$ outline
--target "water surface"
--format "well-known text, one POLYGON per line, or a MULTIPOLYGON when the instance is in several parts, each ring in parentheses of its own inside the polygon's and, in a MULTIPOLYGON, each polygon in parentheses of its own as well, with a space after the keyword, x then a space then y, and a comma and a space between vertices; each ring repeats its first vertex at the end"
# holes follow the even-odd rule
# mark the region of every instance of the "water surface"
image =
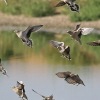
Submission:
POLYGON ((0 100, 20 100, 20 99, 11 89, 15 84, 16 86, 16 81, 20 81, 21 80, 24 82, 27 96, 29 100, 42 100, 42 97, 41 97, 33 92, 32 91, 31 89, 33 89, 42 94, 43 95, 48 96, 52 94, 54 95, 54 99, 57 100, 100 100, 100 77, 99 79, 100 74, 100 70, 99 66, 80 66, 82 67, 63 65, 56 65, 44 63, 37 63, 33 60, 29 61, 18 59, 18 60, 11 61, 13 60, 5 61, 2 62, 2 63, 5 68, 8 72, 9 78, 0 74, 0 88, 1 92, 0 93, 0 100), (77 86, 68 84, 67 82, 62 79, 59 78, 54 74, 60 71, 70 71, 79 75, 84 82, 86 86, 81 85, 77 86))

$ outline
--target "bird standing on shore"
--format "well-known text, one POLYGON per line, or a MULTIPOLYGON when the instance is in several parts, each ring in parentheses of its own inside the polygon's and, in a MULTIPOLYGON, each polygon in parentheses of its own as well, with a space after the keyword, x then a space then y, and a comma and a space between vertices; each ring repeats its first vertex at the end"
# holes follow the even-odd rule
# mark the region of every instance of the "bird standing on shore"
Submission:
POLYGON ((71 60, 70 53, 70 47, 69 46, 65 46, 64 42, 60 42, 52 40, 49 42, 56 48, 57 48, 62 55, 64 57, 69 59, 67 60, 71 60))
POLYGON ((79 12, 79 6, 74 2, 77 0, 63 0, 59 2, 55 7, 59 7, 67 4, 70 8, 73 12, 74 11, 79 12))
POLYGON ((67 31, 68 34, 70 34, 70 36, 81 44, 82 44, 80 39, 81 39, 82 34, 83 35, 87 35, 90 34, 93 30, 95 28, 82 28, 81 29, 80 24, 77 24, 74 30, 70 31, 67 31))
POLYGON ((85 86, 85 85, 81 79, 80 79, 79 75, 72 74, 72 73, 68 71, 66 72, 59 72, 55 74, 60 78, 65 78, 65 82, 66 80, 69 84, 73 84, 73 85, 77 84, 77 85, 81 84, 85 86))
POLYGON ((42 25, 39 25, 35 26, 29 26, 25 31, 21 31, 17 30, 14 31, 19 38, 21 39, 23 43, 30 47, 32 47, 32 40, 30 39, 29 38, 32 32, 36 32, 37 31, 42 27, 44 26, 42 25))

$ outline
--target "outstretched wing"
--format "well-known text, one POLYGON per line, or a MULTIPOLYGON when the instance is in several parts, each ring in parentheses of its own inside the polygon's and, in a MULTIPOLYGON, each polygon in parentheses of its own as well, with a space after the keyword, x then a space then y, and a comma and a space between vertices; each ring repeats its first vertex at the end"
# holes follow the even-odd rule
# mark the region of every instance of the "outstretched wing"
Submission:
POLYGON ((94 29, 95 28, 81 28, 82 30, 82 35, 87 35, 91 33, 94 29))
POLYGON ((29 38, 32 32, 36 32, 37 31, 42 27, 44 26, 42 25, 37 25, 35 26, 30 26, 24 31, 22 33, 24 36, 25 37, 29 38))
POLYGON ((61 1, 54 7, 59 7, 65 5, 66 3, 67 2, 61 1))
POLYGON ((77 83, 81 84, 85 86, 84 82, 83 82, 79 76, 80 75, 73 75, 71 78, 77 83))
POLYGON ((13 88, 12 86, 12 90, 18 95, 21 96, 22 95, 22 91, 18 89, 18 88, 14 86, 13 88))
POLYGON ((89 42, 86 44, 93 46, 100 46, 100 41, 95 41, 91 42, 89 42))
POLYGON ((77 24, 74 30, 75 31, 77 31, 80 27, 81 24, 77 24))
POLYGON ((76 84, 75 80, 74 80, 70 77, 66 79, 65 80, 70 84, 76 84))
POLYGON ((64 46, 64 42, 60 42, 52 40, 50 42, 53 46, 57 48, 61 46, 64 46))
POLYGON ((55 74, 60 78, 66 78, 66 76, 70 76, 71 72, 67 71, 68 72, 59 72, 55 74))

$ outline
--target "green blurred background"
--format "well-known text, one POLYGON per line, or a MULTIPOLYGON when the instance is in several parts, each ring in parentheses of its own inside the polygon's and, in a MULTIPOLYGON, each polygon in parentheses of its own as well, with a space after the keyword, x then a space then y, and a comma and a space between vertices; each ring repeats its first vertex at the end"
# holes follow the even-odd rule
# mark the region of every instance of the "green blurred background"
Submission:
POLYGON ((74 21, 82 21, 86 20, 84 21, 98 20, 100 17, 100 0, 76 0, 76 2, 80 7, 80 14, 74 13, 70 13, 70 11, 68 7, 67 6, 61 7, 60 7, 56 9, 55 8, 54 6, 60 1, 58 0, 29 0, 31 1, 27 0, 8 0, 8 3, 7 8, 3 2, 0 3, 0 11, 4 13, 15 15, 20 15, 22 14, 26 16, 30 16, 35 17, 33 16, 37 17, 41 17, 45 16, 54 15, 58 13, 63 14, 70 16, 71 20, 74 21))
MULTIPOLYGON (((0 34, 0 57, 3 59, 9 59, 15 57, 27 57, 27 59, 30 59, 30 56, 34 58, 35 57, 38 59, 44 59, 46 62, 51 63, 59 64, 84 65, 91 65, 95 64, 96 65, 100 64, 100 54, 99 56, 100 51, 100 47, 92 47, 87 45, 86 43, 91 41, 98 40, 100 39, 100 35, 95 33, 91 35, 85 36, 82 37, 82 45, 79 45, 78 43, 71 39, 69 35, 65 34, 58 34, 54 32, 43 32, 33 33, 31 37, 33 40, 33 47, 32 49, 22 44, 22 43, 13 32, 13 30, 9 30, 9 31, 1 29, 0 34), (57 51, 56 49, 52 47, 49 43, 50 40, 53 40, 64 41, 67 46, 68 44, 71 48, 71 54, 72 60, 70 61, 61 57, 61 56, 57 51)), ((80 13, 72 12, 70 10, 67 6, 57 8, 53 7, 60 1, 58 0, 8 0, 8 4, 7 7, 3 1, 0 1, 0 13, 2 13, 6 15, 7 16, 12 15, 20 17, 21 16, 23 16, 29 18, 44 18, 48 16, 52 16, 51 17, 59 15, 63 15, 67 17, 69 17, 69 19, 72 23, 85 21, 88 25, 88 21, 91 22, 96 21, 95 23, 99 21, 100 19, 100 0, 77 0, 76 3, 79 4, 80 8, 80 13)), ((12 22, 10 22, 6 24, 5 23, 6 27, 12 24, 12 26, 13 26, 12 22)), ((97 26, 98 28, 98 24, 96 24, 95 27, 97 26)), ((3 25, 1 24, 0 24, 1 26, 3 25)), ((63 23, 65 22, 60 22, 63 23)), ((70 27, 73 28, 75 27, 70 27)))

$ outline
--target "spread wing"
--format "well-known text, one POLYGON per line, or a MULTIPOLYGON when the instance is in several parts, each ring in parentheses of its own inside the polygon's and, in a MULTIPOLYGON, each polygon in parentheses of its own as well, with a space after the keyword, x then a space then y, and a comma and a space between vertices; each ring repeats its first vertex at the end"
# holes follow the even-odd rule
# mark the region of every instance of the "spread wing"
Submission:
POLYGON ((70 84, 76 84, 75 80, 74 80, 70 77, 66 79, 65 80, 70 84))
POLYGON ((42 25, 37 25, 35 26, 30 26, 24 31, 22 33, 24 36, 25 37, 29 38, 32 32, 36 32, 37 31, 42 27, 44 26, 42 25))
POLYGON ((19 87, 14 87, 16 86, 12 87, 12 90, 18 95, 22 98, 25 98, 27 100, 28 100, 28 99, 25 93, 21 92, 23 91, 17 88, 19 87))
POLYGON ((22 95, 22 91, 18 89, 18 88, 14 86, 13 88, 12 86, 12 90, 17 94, 20 96, 22 95))
POLYGON ((77 24, 74 30, 75 31, 77 31, 80 27, 81 24, 77 24))
POLYGON ((71 72, 67 71, 68 72, 59 72, 55 74, 60 78, 66 78, 66 76, 70 76, 71 72))
POLYGON ((67 2, 61 1, 54 7, 59 7, 65 5, 66 3, 67 2))
POLYGON ((61 46, 64 46, 64 42, 60 42, 52 40, 50 42, 53 46, 57 48, 61 46))
POLYGON ((82 30, 82 35, 87 35, 91 33, 94 29, 95 28, 81 28, 82 30))
POLYGON ((100 41, 95 41, 91 42, 89 42, 86 44, 93 46, 100 46, 100 41))
POLYGON ((73 80, 78 81, 76 80, 81 80, 79 76, 80 75, 76 75, 72 74, 71 77, 73 80))
POLYGON ((80 75, 74 75, 71 77, 76 83, 81 84, 85 86, 84 82, 83 82, 79 76, 80 75))

